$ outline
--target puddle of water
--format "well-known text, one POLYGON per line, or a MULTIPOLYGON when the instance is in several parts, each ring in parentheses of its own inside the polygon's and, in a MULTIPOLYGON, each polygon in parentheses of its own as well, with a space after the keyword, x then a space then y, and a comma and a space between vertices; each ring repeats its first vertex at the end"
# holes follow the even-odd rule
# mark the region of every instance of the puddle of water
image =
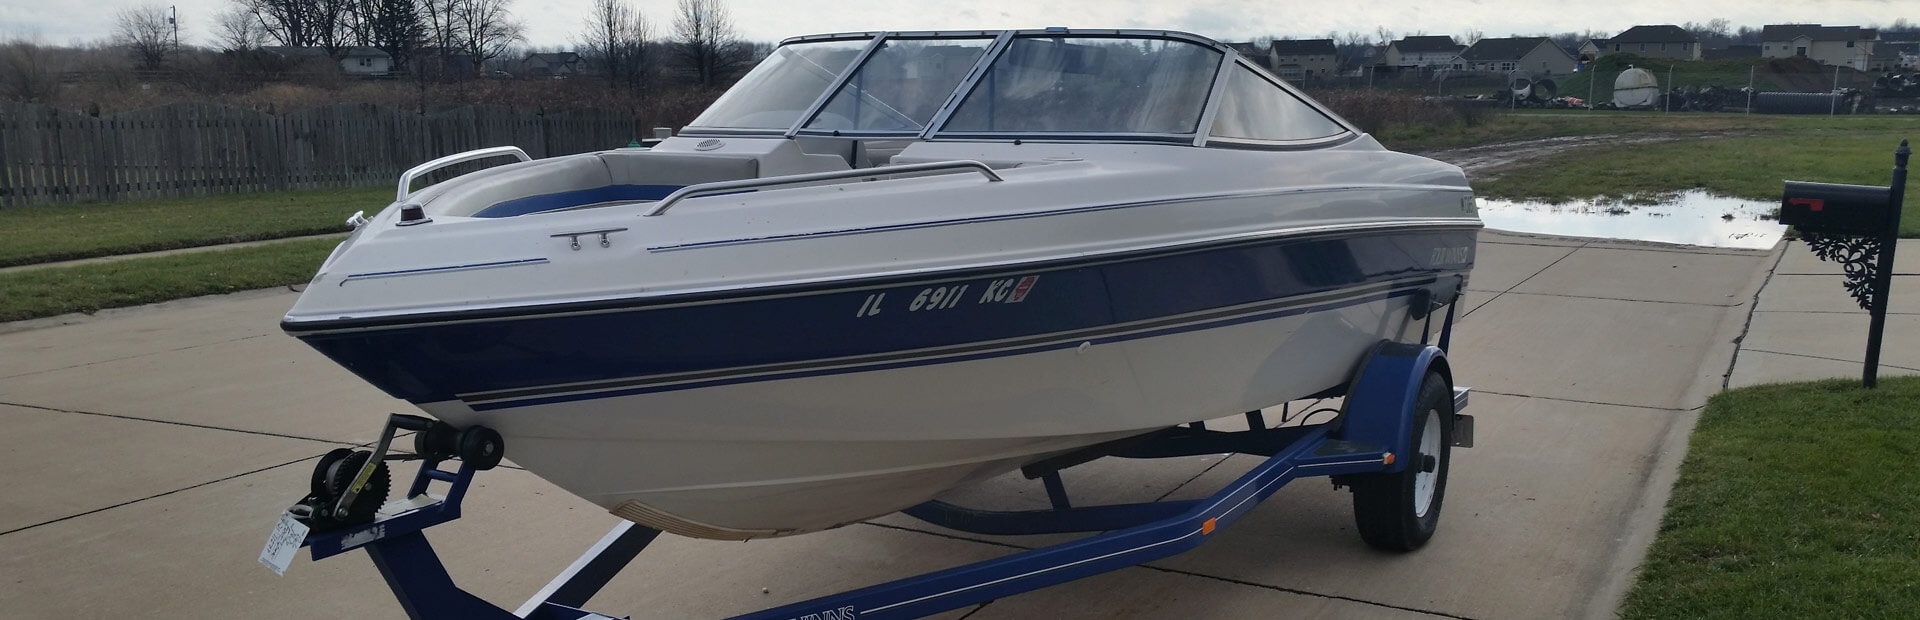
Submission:
POLYGON ((1627 200, 1604 199, 1577 200, 1559 204, 1479 198, 1479 215, 1488 228, 1520 232, 1569 236, 1636 240, 1713 247, 1763 249, 1773 247, 1787 229, 1772 217, 1778 204, 1710 195, 1700 189, 1658 196, 1652 204, 1630 204, 1627 200))

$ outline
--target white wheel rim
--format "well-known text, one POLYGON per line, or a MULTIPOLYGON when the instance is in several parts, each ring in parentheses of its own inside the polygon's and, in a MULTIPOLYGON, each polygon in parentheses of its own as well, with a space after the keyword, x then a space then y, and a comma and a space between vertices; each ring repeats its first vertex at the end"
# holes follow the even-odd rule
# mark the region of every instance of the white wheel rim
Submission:
POLYGON ((1426 418, 1419 447, 1408 467, 1415 468, 1414 483, 1414 497, 1415 517, 1424 518, 1430 510, 1439 479, 1441 444, 1441 420, 1439 412, 1430 410, 1426 418), (1425 458, 1430 456, 1436 459, 1434 471, 1424 471, 1425 458))

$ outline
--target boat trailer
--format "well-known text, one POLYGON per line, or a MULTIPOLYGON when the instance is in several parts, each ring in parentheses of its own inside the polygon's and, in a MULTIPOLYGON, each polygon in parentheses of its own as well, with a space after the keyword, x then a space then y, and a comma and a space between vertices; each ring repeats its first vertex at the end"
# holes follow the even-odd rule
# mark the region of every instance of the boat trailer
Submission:
MULTIPOLYGON (((1454 387, 1445 354, 1453 321, 1453 299, 1445 300, 1446 318, 1437 345, 1381 342, 1361 361, 1338 409, 1323 409, 1334 416, 1324 424, 1268 427, 1259 410, 1246 413, 1249 431, 1215 431, 1196 423, 1092 447, 1030 465, 1021 471, 1043 482, 1053 506, 1049 510, 989 511, 970 509, 935 500, 902 512, 938 526, 977 534, 1016 535, 1088 532, 1095 534, 1068 542, 738 616, 756 620, 840 620, 921 617, 1156 560, 1193 549, 1292 480, 1325 475, 1353 491, 1357 528, 1368 545, 1401 552, 1418 548, 1435 532, 1452 448, 1472 446, 1472 418, 1458 413, 1467 406, 1468 388, 1454 387), (1090 506, 1072 506, 1057 472, 1101 457, 1162 458, 1225 453, 1258 455, 1268 458, 1218 491, 1203 499, 1090 506)), ((364 548, 410 618, 562 620, 615 618, 579 609, 661 533, 623 520, 516 611, 509 612, 458 588, 428 541, 424 530, 460 517, 462 499, 475 475, 498 464, 505 450, 499 435, 481 426, 459 429, 422 417, 393 414, 372 451, 337 450, 323 458, 314 475, 312 493, 283 515, 260 560, 280 573, 302 545, 316 561, 364 548), (387 487, 386 461, 421 461, 404 499, 384 504, 387 487), (387 454, 399 431, 415 431, 416 454, 387 454), (443 497, 427 494, 434 481, 448 483, 443 497), (460 464, 455 472, 439 465, 453 459, 460 464)))

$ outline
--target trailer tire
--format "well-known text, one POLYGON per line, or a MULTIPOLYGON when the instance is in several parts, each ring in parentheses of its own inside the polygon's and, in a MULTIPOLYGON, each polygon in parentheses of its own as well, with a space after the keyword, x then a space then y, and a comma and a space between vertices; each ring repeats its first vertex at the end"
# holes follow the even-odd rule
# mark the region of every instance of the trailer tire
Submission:
POLYGON ((1356 475, 1351 479, 1356 527, 1367 545, 1386 550, 1403 552, 1415 550, 1425 544, 1436 530, 1444 497, 1452 443, 1453 404, 1449 382, 1438 373, 1430 372, 1423 379, 1415 406, 1415 415, 1406 468, 1399 472, 1356 475))

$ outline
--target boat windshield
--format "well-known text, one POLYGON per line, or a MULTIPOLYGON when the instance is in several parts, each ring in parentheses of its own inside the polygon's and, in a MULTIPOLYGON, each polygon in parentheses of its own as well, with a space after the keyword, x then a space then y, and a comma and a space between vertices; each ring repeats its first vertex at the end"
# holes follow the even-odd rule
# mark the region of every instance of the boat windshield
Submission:
POLYGON ((970 38, 906 39, 888 38, 859 68, 819 113, 805 125, 804 129, 919 133, 949 99, 993 41, 992 37, 970 38))
POLYGON ((1215 49, 1182 40, 1129 37, 1031 37, 1015 38, 940 130, 949 133, 1060 133, 1193 134, 1197 130, 1215 74, 1224 56, 1215 49))
POLYGON ((859 33, 794 39, 782 45, 690 124, 690 129, 862 137, 914 137, 967 139, 1044 138, 1074 140, 1121 139, 1248 147, 1280 143, 1286 148, 1337 141, 1353 132, 1342 121, 1263 71, 1231 59, 1226 47, 1183 33, 1135 30, 1074 31, 1050 28, 1045 30, 859 33))
POLYGON ((796 43, 780 46, 690 124, 695 127, 739 129, 771 129, 786 130, 795 124, 869 43, 871 39, 855 39, 796 43))

